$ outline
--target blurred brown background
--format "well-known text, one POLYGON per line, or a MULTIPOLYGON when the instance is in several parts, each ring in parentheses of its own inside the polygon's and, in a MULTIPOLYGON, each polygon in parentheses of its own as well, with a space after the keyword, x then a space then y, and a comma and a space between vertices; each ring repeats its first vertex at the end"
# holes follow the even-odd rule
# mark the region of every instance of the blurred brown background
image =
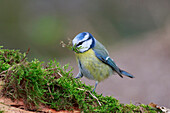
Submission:
MULTIPOLYGON (((14 0, 16 1, 0 0, 0 44, 9 49, 19 49, 24 53, 30 46, 31 50, 28 57, 30 61, 34 58, 38 58, 42 61, 49 61, 49 59, 57 59, 62 65, 69 63, 74 69, 73 73, 76 75, 78 73, 78 69, 74 54, 74 53, 66 48, 61 48, 60 41, 62 40, 66 42, 68 38, 73 39, 78 33, 86 31, 92 33, 94 37, 102 43, 103 43, 110 53, 110 55, 118 65, 121 68, 128 71, 134 75, 136 79, 130 79, 126 77, 122 79, 116 75, 110 77, 106 80, 100 83, 97 88, 97 93, 107 96, 111 95, 120 100, 121 103, 138 103, 138 102, 146 104, 153 102, 161 106, 170 107, 170 0, 164 0, 119 0, 106 1, 98 0, 74 0, 70 1, 62 0, 58 1, 54 0, 14 0)), ((87 84, 95 85, 95 82, 84 78, 80 79, 87 84)))

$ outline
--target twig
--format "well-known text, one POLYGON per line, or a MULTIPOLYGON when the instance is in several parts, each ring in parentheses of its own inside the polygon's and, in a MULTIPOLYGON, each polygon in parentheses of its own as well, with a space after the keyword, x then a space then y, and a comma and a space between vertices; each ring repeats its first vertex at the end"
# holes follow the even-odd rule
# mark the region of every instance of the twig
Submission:
MULTIPOLYGON (((45 69, 48 70, 55 70, 59 67, 54 67, 56 68, 45 69)), ((56 73, 61 77, 62 77, 62 74, 59 72, 56 73)))
POLYGON ((62 77, 61 73, 57 72, 57 74, 61 77, 62 77))
POLYGON ((7 75, 9 72, 10 71, 14 68, 18 66, 22 65, 24 60, 18 64, 14 65, 9 68, 7 69, 9 70, 2 71, 0 74, 0 76, 4 75, 7 71, 7 75))
MULTIPOLYGON (((54 99, 54 96, 53 96, 51 91, 49 86, 48 88, 48 89, 51 95, 52 99, 54 99)), ((49 85, 49 83, 47 83, 48 87, 49 85)))
POLYGON ((13 68, 18 65, 20 64, 17 64, 12 66, 6 70, 1 72, 0 75, 1 76, 5 74, 7 71, 7 73, 13 68))
POLYGON ((144 110, 143 109, 145 108, 141 107, 140 108, 141 113, 144 113, 144 110))
POLYGON ((4 75, 8 70, 4 70, 6 71, 2 71, 0 74, 0 76, 4 75))
POLYGON ((97 97, 93 95, 90 91, 84 89, 78 88, 77 89, 85 91, 89 93, 89 95, 90 93, 92 97, 96 99, 100 106, 101 106, 101 104, 97 97))
POLYGON ((59 67, 47 69, 45 70, 55 70, 59 67))
POLYGON ((6 70, 1 72, 0 75, 1 76, 7 72, 8 74, 9 72, 12 68, 16 68, 15 67, 20 65, 23 64, 23 63, 25 59, 28 54, 28 53, 30 50, 30 48, 28 48, 28 49, 25 56, 21 61, 21 62, 17 64, 12 66, 6 70))
POLYGON ((28 48, 28 49, 25 56, 21 61, 22 63, 24 61, 28 54, 30 50, 30 48, 28 48))

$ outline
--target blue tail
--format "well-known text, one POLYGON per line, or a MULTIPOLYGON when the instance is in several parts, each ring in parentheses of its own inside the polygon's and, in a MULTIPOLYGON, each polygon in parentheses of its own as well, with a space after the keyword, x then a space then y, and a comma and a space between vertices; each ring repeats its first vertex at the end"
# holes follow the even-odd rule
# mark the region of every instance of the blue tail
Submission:
POLYGON ((125 71, 120 69, 121 74, 122 74, 131 78, 134 78, 134 76, 129 73, 125 71))

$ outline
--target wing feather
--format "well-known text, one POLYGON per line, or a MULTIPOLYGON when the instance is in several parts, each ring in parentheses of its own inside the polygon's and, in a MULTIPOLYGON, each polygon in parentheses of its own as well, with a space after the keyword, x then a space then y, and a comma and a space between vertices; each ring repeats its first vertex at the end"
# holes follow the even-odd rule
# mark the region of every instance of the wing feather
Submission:
POLYGON ((96 44, 94 48, 93 49, 95 53, 96 57, 104 63, 108 65, 112 68, 113 71, 117 72, 119 76, 123 78, 122 74, 121 74, 120 70, 114 62, 109 56, 108 52, 102 44, 96 40, 96 44))

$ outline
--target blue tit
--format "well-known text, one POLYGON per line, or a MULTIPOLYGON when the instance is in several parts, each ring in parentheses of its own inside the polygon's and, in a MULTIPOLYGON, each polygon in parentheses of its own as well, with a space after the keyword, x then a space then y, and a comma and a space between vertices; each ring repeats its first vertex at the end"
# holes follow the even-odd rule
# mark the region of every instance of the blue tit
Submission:
POLYGON ((98 83, 109 77, 111 75, 115 73, 116 73, 121 77, 123 78, 122 74, 123 75, 124 75, 131 78, 134 78, 134 76, 127 72, 119 68, 115 63, 109 56, 108 52, 102 44, 98 41, 88 32, 81 32, 83 33, 79 33, 72 41, 73 47, 78 49, 74 49, 77 61, 78 62, 79 72, 75 78, 81 78, 84 76, 88 78, 88 79, 95 80, 96 82, 93 90, 94 92, 96 88, 98 83))

